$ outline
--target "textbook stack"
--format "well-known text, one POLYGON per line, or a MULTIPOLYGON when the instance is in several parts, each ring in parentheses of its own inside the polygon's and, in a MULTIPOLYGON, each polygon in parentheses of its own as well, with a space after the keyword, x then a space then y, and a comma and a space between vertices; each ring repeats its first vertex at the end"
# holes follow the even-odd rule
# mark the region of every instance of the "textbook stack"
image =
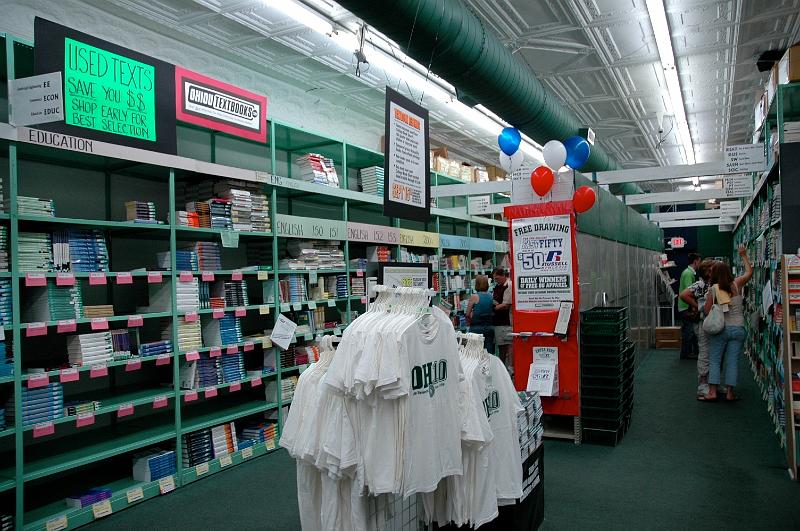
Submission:
POLYGON ((371 167, 360 169, 358 173, 358 182, 362 192, 382 197, 384 194, 384 168, 379 166, 371 167))
POLYGON ((111 498, 113 493, 112 489, 104 488, 93 488, 84 492, 72 495, 65 499, 68 507, 73 508, 80 508, 92 506, 94 504, 111 498))
POLYGON ((204 429, 183 435, 182 456, 182 461, 183 467, 192 467, 210 461, 214 458, 213 451, 211 429, 204 429))
POLYGON ((53 217, 55 216, 54 207, 54 201, 51 199, 21 196, 17 196, 18 214, 21 216, 30 216, 53 217))
POLYGON ((20 270, 34 272, 46 272, 53 271, 52 239, 49 233, 35 232, 19 232, 18 255, 20 270))
POLYGON ((335 188, 339 188, 339 181, 335 166, 334 161, 321 155, 309 153, 294 160, 299 168, 295 175, 297 179, 335 188))
POLYGON ((166 451, 156 448, 133 456, 133 477, 136 481, 149 482, 156 481, 163 478, 177 474, 177 464, 174 451, 166 451))
MULTIPOLYGON (((22 396, 22 420, 21 425, 25 427, 57 419, 63 417, 63 389, 60 383, 54 382, 43 387, 32 389, 25 387, 21 388, 22 396)), ((5 413, 7 422, 12 425, 16 425, 14 417, 15 407, 14 397, 12 394, 5 406, 5 413)))
POLYGON ((94 333, 71 335, 67 337, 67 348, 69 363, 74 366, 83 366, 109 362, 114 361, 114 350, 111 332, 106 331, 94 333))
POLYGON ((151 224, 157 224, 155 204, 153 202, 145 201, 138 201, 134 200, 125 202, 126 216, 127 221, 131 221, 136 223, 151 224))
POLYGON ((230 422, 222 425, 211 428, 212 441, 214 452, 214 457, 216 458, 235 453, 238 449, 238 442, 234 423, 230 422))
POLYGON ((248 426, 243 429, 241 433, 241 438, 254 441, 256 442, 265 443, 269 441, 275 441, 276 433, 276 423, 259 422, 248 426))
POLYGON ((8 226, 0 226, 0 272, 9 272, 9 243, 8 226))
POLYGON ((144 343, 139 345, 139 355, 142 357, 148 357, 159 356, 165 354, 173 354, 172 343, 170 340, 155 341, 157 342, 144 343))
POLYGON ((104 234, 100 229, 66 229, 53 232, 52 238, 53 246, 53 259, 55 271, 70 272, 107 272, 109 268, 109 255, 104 234))

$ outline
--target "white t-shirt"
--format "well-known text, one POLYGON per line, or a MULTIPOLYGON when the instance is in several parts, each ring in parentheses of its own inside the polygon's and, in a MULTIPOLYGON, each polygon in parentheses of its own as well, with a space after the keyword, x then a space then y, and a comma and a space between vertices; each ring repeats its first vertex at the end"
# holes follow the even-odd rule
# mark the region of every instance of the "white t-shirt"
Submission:
POLYGON ((519 430, 517 424, 518 413, 524 410, 506 368, 498 357, 490 356, 488 366, 489 370, 487 388, 483 404, 494 438, 492 445, 491 466, 496 479, 497 499, 516 499, 522 496, 522 476, 521 451, 519 443, 519 430))

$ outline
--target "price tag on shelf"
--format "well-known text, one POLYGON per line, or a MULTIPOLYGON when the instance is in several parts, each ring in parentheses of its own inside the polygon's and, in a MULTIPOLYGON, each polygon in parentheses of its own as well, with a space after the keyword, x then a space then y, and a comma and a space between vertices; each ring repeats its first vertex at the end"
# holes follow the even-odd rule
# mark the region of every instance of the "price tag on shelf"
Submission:
POLYGON ((239 248, 239 233, 231 230, 227 230, 220 233, 220 237, 223 248, 239 248))
POLYGON ((161 354, 156 357, 156 366, 169 365, 171 360, 172 354, 161 354))
POLYGON ((198 394, 196 390, 189 390, 191 391, 187 391, 184 395, 184 402, 190 402, 194 401, 198 399, 198 394))
POLYGON ((270 307, 267 305, 260 305, 259 308, 259 314, 262 315, 268 315, 270 312, 270 307))
POLYGON ((248 352, 254 350, 255 346, 253 342, 252 341, 248 341, 243 344, 243 351, 248 352))
POLYGON ((46 277, 44 273, 26 273, 25 278, 25 287, 41 287, 46 286, 46 277))
POLYGON ((126 363, 125 367, 125 371, 128 372, 132 372, 141 369, 141 360, 128 360, 126 363))
POLYGON ((179 274, 179 281, 182 282, 192 282, 194 277, 193 276, 192 272, 188 271, 181 271, 179 274))
POLYGON ((33 374, 27 377, 27 388, 32 389, 44 387, 49 384, 49 375, 46 373, 39 374, 33 374))
POLYGON ((234 345, 230 345, 226 347, 226 354, 230 355, 238 353, 238 346, 234 345))
POLYGON ((27 324, 26 331, 26 337, 31 337, 42 336, 47 334, 47 324, 44 322, 33 322, 27 324))
POLYGON ((166 407, 168 404, 168 400, 167 396, 161 395, 154 398, 152 404, 153 409, 157 409, 166 407))
POLYGON ((107 285, 107 278, 105 272, 89 272, 89 285, 107 285))
POLYGON ((138 327, 143 326, 143 316, 141 315, 130 315, 128 318, 127 326, 130 327, 138 327))
POLYGON ((57 321, 57 326, 56 333, 62 333, 75 332, 77 327, 76 319, 67 319, 65 320, 61 320, 57 321))
POLYGON ((271 348, 273 345, 271 338, 265 336, 262 340, 262 348, 271 348))
POLYGON ((131 403, 122 404, 118 406, 117 413, 117 417, 120 418, 128 416, 133 415, 134 411, 134 405, 131 403))
POLYGON ((232 382, 229 387, 229 392, 237 392, 241 390, 241 382, 232 382))
POLYGON ((358 277, 363 277, 364 275, 364 270, 359 268, 358 270, 357 268, 356 275, 358 277))
POLYGON ((337 327, 337 328, 334 329, 334 335, 337 336, 341 336, 342 334, 342 333, 341 329, 337 327))
POLYGON ((242 458, 245 459, 249 458, 253 456, 253 448, 251 447, 247 447, 242 450, 241 453, 242 458))
POLYGON ((104 363, 98 363, 100 364, 95 364, 90 367, 90 378, 95 378, 104 377, 108 376, 108 366, 104 363))
POLYGON ((120 272, 116 274, 116 285, 128 285, 133 283, 133 278, 131 273, 127 272, 120 272))
POLYGON ((231 274, 231 279, 234 281, 241 281, 243 278, 243 272, 240 270, 233 270, 231 274))
POLYGON ((212 310, 212 318, 215 319, 220 319, 224 317, 224 310, 220 308, 216 308, 212 310))
POLYGON ((187 312, 184 317, 185 322, 195 322, 199 320, 199 315, 197 311, 190 311, 192 312, 187 312))
POLYGON ((60 531, 69 528, 68 517, 65 515, 61 515, 46 522, 46 531, 60 531))
POLYGON ((367 298, 366 296, 362 296, 360 299, 361 304, 367 304, 367 298))
POLYGON ((82 413, 77 415, 76 422, 76 427, 79 428, 91 425, 95 423, 95 416, 93 412, 82 413))
POLYGON ((189 361, 195 361, 199 359, 200 357, 199 352, 195 351, 190 351, 185 354, 186 360, 189 361))
POLYGON ((229 454, 225 456, 221 457, 219 461, 221 469, 222 468, 227 467, 233 463, 232 458, 229 454))
POLYGON ((222 352, 221 347, 214 346, 216 347, 210 347, 209 352, 209 357, 220 357, 222 352))
POLYGON ((244 307, 237 307, 234 311, 234 316, 237 317, 245 317, 247 314, 247 309, 244 307))
POLYGON ((312 285, 317 285, 318 283, 318 275, 317 271, 311 270, 313 271, 309 271, 309 284, 312 285))
POLYGON ((107 317, 97 317, 92 319, 90 324, 93 331, 104 330, 108 330, 109 326, 107 317))
POLYGON ((329 299, 327 302, 327 306, 330 307, 335 307, 336 303, 336 301, 332 299, 329 299))
POLYGON ((280 312, 289 312, 291 309, 290 305, 287 303, 281 303, 280 308, 280 312))
POLYGON ((168 476, 163 478, 159 479, 159 490, 162 495, 170 492, 175 490, 174 476, 168 476))
POLYGON ((261 281, 265 281, 269 279, 269 272, 260 270, 257 273, 257 280, 261 281))
POLYGON ((209 465, 206 461, 206 463, 203 463, 196 465, 195 470, 196 475, 198 476, 203 475, 209 472, 209 465))
POLYGON ((140 487, 135 487, 137 488, 129 489, 126 493, 127 501, 129 504, 144 499, 143 489, 140 487))
POLYGON ((92 505, 92 512, 95 519, 98 519, 109 515, 113 512, 110 500, 107 499, 96 503, 92 505))
POLYGON ((313 340, 313 334, 309 332, 304 334, 304 340, 308 341, 313 340))
POLYGON ((294 303, 292 304, 292 308, 294 311, 298 311, 302 310, 302 303, 294 303))
POLYGON ((38 423, 34 425, 33 432, 33 438, 37 438, 54 434, 55 428, 53 422, 49 421, 48 422, 38 423))
POLYGON ((61 273, 57 273, 56 278, 56 286, 74 286, 76 281, 74 274, 70 273, 63 272, 61 273))
POLYGON ((262 385, 262 378, 260 377, 255 377, 250 380, 251 387, 256 387, 262 385))
POLYGON ((204 391, 204 398, 209 399, 217 396, 218 395, 218 391, 216 387, 209 387, 211 388, 206 388, 204 391))
POLYGON ((213 271, 203 271, 201 275, 201 280, 207 282, 211 282, 215 280, 215 276, 213 271))
POLYGON ((275 440, 273 439, 268 439, 265 443, 266 450, 269 451, 275 450, 275 440))
POLYGON ((308 303, 307 304, 309 309, 312 310, 316 309, 317 307, 316 301, 308 301, 308 303))
POLYGON ((61 369, 59 375, 59 381, 62 383, 74 382, 79 380, 79 372, 77 368, 67 368, 65 369, 61 369))
POLYGON ((161 271, 148 271, 147 275, 147 279, 148 283, 161 283, 163 280, 163 275, 161 271))

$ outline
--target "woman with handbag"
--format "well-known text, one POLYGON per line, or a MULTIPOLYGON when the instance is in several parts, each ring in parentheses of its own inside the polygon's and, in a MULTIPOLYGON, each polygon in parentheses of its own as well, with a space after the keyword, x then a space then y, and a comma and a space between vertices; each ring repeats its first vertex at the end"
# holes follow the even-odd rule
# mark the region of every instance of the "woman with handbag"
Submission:
POLYGON ((743 348, 745 337, 742 290, 752 276, 752 268, 744 246, 740 244, 738 251, 745 268, 744 274, 734 279, 729 266, 718 261, 712 268, 711 282, 712 286, 706 298, 705 311, 707 316, 703 322, 704 332, 710 336, 709 361, 709 393, 699 399, 705 401, 715 401, 717 397, 717 387, 721 382, 721 375, 724 361, 725 375, 725 382, 727 386, 726 400, 731 402, 739 399, 734 393, 734 387, 737 383, 739 358, 743 348))
POLYGON ((698 339, 699 352, 697 361, 698 379, 697 398, 702 401, 709 391, 708 379, 709 359, 709 337, 703 329, 702 323, 705 316, 704 306, 710 283, 712 266, 716 263, 714 259, 705 259, 700 264, 697 270, 699 279, 680 293, 680 298, 689 305, 689 310, 696 315, 698 321, 695 327, 695 333, 698 339))

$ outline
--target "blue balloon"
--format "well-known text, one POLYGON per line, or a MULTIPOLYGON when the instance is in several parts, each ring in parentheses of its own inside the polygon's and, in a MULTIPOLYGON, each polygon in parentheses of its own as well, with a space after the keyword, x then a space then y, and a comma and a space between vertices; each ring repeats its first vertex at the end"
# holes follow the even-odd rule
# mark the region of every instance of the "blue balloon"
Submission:
POLYGON ((580 136, 576 135, 563 142, 567 152, 566 165, 573 169, 579 169, 588 161, 590 154, 590 145, 587 140, 580 136))
POLYGON ((498 138, 498 143, 500 148, 506 155, 510 156, 518 151, 521 141, 521 135, 518 129, 512 127, 508 127, 503 129, 498 138))

